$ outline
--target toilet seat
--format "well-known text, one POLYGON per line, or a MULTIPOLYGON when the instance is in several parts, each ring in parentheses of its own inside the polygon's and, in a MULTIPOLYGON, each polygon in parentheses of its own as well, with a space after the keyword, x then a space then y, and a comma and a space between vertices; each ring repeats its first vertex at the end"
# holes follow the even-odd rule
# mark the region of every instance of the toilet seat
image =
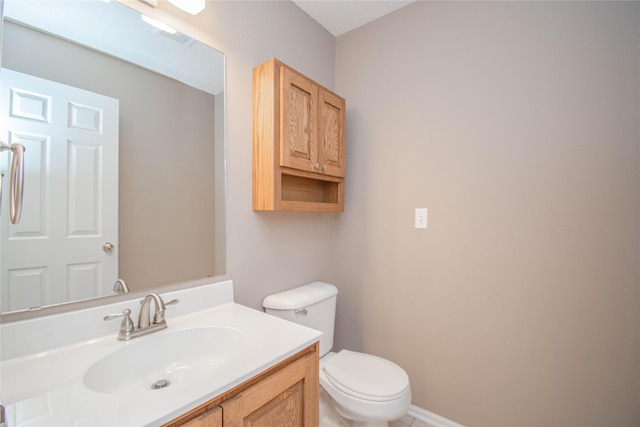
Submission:
POLYGON ((390 401, 402 397, 409 388, 409 379, 405 371, 397 365, 385 359, 371 355, 346 350, 342 350, 323 365, 323 369, 327 379, 335 388, 348 395, 364 400, 378 402, 390 401))

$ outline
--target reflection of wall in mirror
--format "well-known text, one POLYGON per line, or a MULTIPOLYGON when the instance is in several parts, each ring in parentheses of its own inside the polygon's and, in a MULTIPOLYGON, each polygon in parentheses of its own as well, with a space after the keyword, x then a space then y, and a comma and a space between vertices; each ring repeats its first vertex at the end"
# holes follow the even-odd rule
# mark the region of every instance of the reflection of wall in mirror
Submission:
POLYGON ((214 238, 215 234, 214 177, 215 100, 214 96, 126 62, 6 21, 4 27, 3 66, 12 69, 120 99, 120 170, 119 245, 120 276, 125 279, 132 291, 214 275, 214 238))

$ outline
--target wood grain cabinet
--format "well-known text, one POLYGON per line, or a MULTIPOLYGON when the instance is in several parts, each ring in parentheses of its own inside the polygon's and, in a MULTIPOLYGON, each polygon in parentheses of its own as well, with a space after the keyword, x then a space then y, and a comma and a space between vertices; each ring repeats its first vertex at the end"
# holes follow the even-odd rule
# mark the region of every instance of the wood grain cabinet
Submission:
POLYGON ((243 426, 264 427, 294 427, 317 426, 319 422, 319 388, 318 371, 319 367, 318 342, 224 394, 219 396, 163 426, 164 427, 239 427, 243 426))
POLYGON ((253 80, 253 210, 338 211, 344 211, 345 143, 345 100, 307 77, 275 59, 272 59, 254 69, 253 80))
POLYGON ((208 410, 200 415, 194 417, 178 425, 182 427, 223 427, 222 408, 218 406, 212 409, 208 410))

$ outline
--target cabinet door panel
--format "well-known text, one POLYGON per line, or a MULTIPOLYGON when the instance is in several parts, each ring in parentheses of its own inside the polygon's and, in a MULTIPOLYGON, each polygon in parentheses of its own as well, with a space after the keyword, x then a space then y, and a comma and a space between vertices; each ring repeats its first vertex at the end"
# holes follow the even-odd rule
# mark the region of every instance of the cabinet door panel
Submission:
POLYGON ((329 175, 341 177, 345 177, 345 131, 344 114, 345 104, 343 99, 327 91, 320 90, 320 122, 318 139, 320 144, 319 157, 319 162, 324 173, 329 175))
POLYGON ((286 67, 281 67, 282 88, 281 107, 281 130, 280 153, 280 165, 307 171, 314 171, 313 166, 318 162, 317 155, 317 98, 318 88, 308 79, 286 67))
POLYGON ((304 427, 303 420, 303 392, 302 381, 298 383, 278 395, 267 404, 244 418, 244 427, 304 427))
POLYGON ((313 353, 296 360, 235 397, 222 403, 224 427, 304 427, 318 424, 318 397, 319 387, 317 379, 318 362, 317 353, 313 353))

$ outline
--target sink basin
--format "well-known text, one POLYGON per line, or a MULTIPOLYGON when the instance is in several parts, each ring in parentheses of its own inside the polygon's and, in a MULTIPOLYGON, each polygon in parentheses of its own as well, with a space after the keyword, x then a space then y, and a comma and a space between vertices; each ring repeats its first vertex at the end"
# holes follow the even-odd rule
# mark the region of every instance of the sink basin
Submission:
POLYGON ((83 378, 86 387, 96 392, 110 394, 132 394, 144 392, 157 392, 161 389, 207 381, 211 374, 224 367, 241 348, 244 341, 242 333, 235 329, 222 327, 203 327, 145 336, 124 344, 126 347, 109 354, 98 361, 87 370, 83 378))

